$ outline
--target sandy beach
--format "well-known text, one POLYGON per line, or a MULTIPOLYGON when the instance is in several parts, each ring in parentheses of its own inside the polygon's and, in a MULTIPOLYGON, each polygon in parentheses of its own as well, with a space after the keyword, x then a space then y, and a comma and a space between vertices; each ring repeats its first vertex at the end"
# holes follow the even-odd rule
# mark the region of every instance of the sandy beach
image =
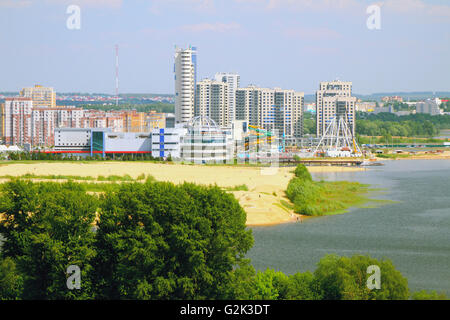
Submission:
MULTIPOLYGON (((191 182, 206 185, 212 185, 216 184, 221 187, 233 187, 244 184, 248 187, 249 191, 232 191, 247 214, 247 226, 254 226, 270 225, 297 221, 298 216, 281 204, 281 200, 288 201, 284 194, 289 181, 293 176, 294 167, 266 168, 230 166, 213 166, 170 164, 163 164, 144 162, 91 162, 85 163, 67 162, 52 162, 18 163, 8 164, 4 162, 0 166, 0 176, 10 175, 15 176, 20 176, 28 173, 38 175, 65 175, 88 176, 96 177, 100 175, 106 176, 111 175, 123 175, 127 174, 136 179, 142 173, 151 175, 159 181, 168 181, 176 184, 186 182, 191 182)), ((307 168, 311 172, 326 172, 361 171, 366 169, 357 167, 348 167, 316 166, 307 168)))

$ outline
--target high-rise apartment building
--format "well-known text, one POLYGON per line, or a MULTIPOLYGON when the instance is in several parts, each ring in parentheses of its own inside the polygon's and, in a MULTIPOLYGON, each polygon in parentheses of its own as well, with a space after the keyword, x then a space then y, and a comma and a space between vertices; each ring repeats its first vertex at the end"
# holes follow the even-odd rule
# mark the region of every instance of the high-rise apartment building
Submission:
POLYGON ((13 98, 5 98, 4 117, 5 115, 4 124, 4 133, 5 143, 8 145, 22 145, 27 143, 31 143, 32 129, 32 116, 33 102, 30 98, 17 97, 13 98))
POLYGON ((240 75, 236 73, 215 73, 215 80, 223 82, 228 84, 228 92, 227 96, 228 104, 228 123, 232 123, 236 119, 235 116, 236 100, 235 102, 236 93, 236 89, 240 87, 240 75))
POLYGON ((356 97, 352 97, 352 82, 346 82, 335 80, 337 81, 325 82, 320 82, 319 90, 316 93, 316 115, 317 135, 320 136, 324 135, 327 127, 335 117, 337 121, 342 117, 344 118, 354 137, 355 134, 355 115, 356 97))
POLYGON ((5 135, 4 129, 5 113, 4 115, 5 109, 5 105, 4 103, 0 103, 0 143, 3 142, 5 135))
POLYGON ((44 87, 40 85, 35 85, 34 87, 24 88, 20 93, 20 97, 30 98, 33 102, 33 106, 38 107, 47 107, 52 108, 56 107, 56 94, 53 88, 48 87, 44 87))
POLYGON ((175 87, 175 119, 177 123, 188 122, 194 115, 195 92, 197 76, 197 62, 196 47, 190 47, 187 49, 176 48, 175 53, 174 73, 175 87))
POLYGON ((228 84, 224 82, 207 79, 200 81, 196 84, 195 106, 195 116, 205 116, 214 120, 219 127, 227 127, 230 123, 228 97, 228 84))
POLYGON ((273 89, 265 88, 261 88, 254 86, 250 86, 246 88, 238 88, 236 91, 236 120, 243 120, 248 121, 249 125, 257 126, 269 131, 277 130, 280 136, 300 138, 303 133, 303 116, 304 96, 304 92, 297 92, 293 90, 285 90, 278 88, 273 89))

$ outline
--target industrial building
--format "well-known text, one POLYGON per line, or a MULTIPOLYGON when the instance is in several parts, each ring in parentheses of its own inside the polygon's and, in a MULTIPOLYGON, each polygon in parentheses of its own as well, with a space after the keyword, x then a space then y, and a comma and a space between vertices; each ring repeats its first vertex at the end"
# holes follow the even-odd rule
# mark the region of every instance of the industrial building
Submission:
POLYGON ((101 155, 101 157, 128 154, 151 154, 151 134, 147 132, 145 133, 123 132, 114 132, 108 128, 57 128, 55 131, 55 144, 54 153, 59 153, 83 155, 88 156, 101 155))
POLYGON ((188 123, 176 124, 175 128, 156 128, 149 132, 136 133, 132 132, 114 132, 109 128, 55 128, 55 148, 49 153, 59 153, 86 156, 94 156, 99 155, 103 157, 128 154, 148 154, 155 158, 171 159, 197 163, 224 162, 232 159, 235 153, 236 141, 241 140, 248 130, 247 123, 242 121, 235 121, 229 128, 221 129, 211 118, 199 116, 194 118, 188 123))

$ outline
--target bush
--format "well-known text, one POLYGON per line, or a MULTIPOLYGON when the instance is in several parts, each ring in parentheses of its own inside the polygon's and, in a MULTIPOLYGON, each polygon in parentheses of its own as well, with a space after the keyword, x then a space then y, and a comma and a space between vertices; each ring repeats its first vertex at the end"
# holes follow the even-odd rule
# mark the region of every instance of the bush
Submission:
POLYGON ((412 294, 412 299, 415 300, 448 300, 448 297, 443 293, 438 293, 435 291, 430 291, 430 292, 423 290, 419 291, 412 294))
POLYGON ((302 180, 305 180, 312 181, 312 177, 311 175, 305 166, 306 165, 300 164, 298 164, 294 172, 296 177, 302 180))
POLYGON ((318 267, 314 273, 315 280, 319 289, 321 298, 327 300, 406 300, 409 296, 408 281, 395 268, 390 260, 379 260, 366 256, 356 255, 350 258, 346 257, 339 257, 335 255, 328 255, 320 260, 318 267), (367 273, 367 267, 371 265, 375 265, 379 267, 381 272, 381 289, 371 289, 367 288, 367 280, 369 276, 367 273))
POLYGON ((14 300, 18 298, 21 294, 22 288, 22 278, 17 269, 16 264, 13 259, 8 257, 4 259, 0 258, 0 300, 14 300))

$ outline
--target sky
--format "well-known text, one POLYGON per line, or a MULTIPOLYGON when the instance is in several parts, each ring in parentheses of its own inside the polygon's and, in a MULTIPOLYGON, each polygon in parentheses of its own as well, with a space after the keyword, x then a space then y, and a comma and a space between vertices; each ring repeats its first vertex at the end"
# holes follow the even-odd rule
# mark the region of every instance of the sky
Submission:
POLYGON ((357 0, 0 0, 0 91, 17 91, 24 87, 40 84, 53 87, 59 92, 115 93, 115 44, 119 45, 119 92, 124 93, 174 93, 173 71, 174 47, 196 46, 198 51, 198 75, 200 79, 213 77, 216 72, 238 72, 241 76, 241 85, 255 84, 264 87, 279 87, 313 94, 318 88, 319 82, 337 79, 353 82, 353 92, 360 94, 401 91, 450 91, 450 0, 389 0, 379 1, 357 0), (367 22, 373 12, 367 13, 367 8, 374 5, 380 7, 380 29, 368 29, 367 22), (66 13, 71 4, 80 7, 80 29, 69 29, 66 21, 73 22, 73 11, 66 13))

